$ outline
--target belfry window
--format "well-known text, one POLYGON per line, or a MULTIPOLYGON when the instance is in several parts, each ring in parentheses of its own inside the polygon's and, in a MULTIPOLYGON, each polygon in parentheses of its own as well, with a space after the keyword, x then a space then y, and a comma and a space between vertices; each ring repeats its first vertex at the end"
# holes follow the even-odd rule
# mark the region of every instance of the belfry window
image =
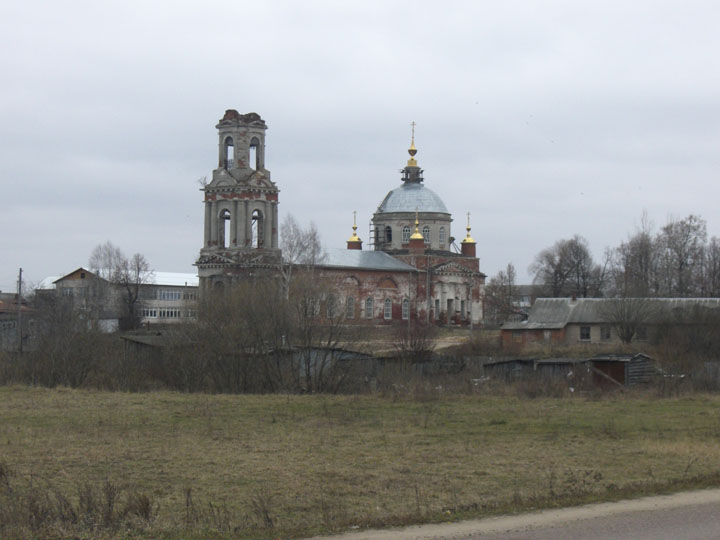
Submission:
POLYGON ((402 230, 402 244, 407 244, 409 243, 410 233, 410 227, 408 226, 404 226, 402 230))
POLYGON ((387 243, 391 243, 392 241, 392 229, 390 226, 386 226, 385 231, 385 242, 387 243))
POLYGON ((230 169, 234 167, 235 161, 235 151, 234 142, 232 137, 227 137, 224 142, 224 166, 226 169, 230 169))
POLYGON ((384 317, 387 321, 388 320, 392 318, 392 302, 390 298, 386 298, 384 302, 384 317))
POLYGON ((439 242, 441 246, 444 246, 445 242, 445 231, 444 227, 440 227, 439 232, 439 242))
POLYGON ((262 248, 264 244, 264 216, 260 210, 254 210, 252 213, 251 228, 252 248, 262 248))
POLYGON ((219 218, 220 218, 219 229, 219 240, 218 245, 224 248, 228 248, 230 243, 231 233, 231 215, 229 210, 225 209, 221 211, 219 218))
POLYGON ((259 162, 258 164, 259 157, 258 148, 260 144, 259 140, 255 137, 253 137, 250 142, 249 150, 248 163, 248 167, 255 170, 259 169, 259 162))
POLYGON ((428 226, 424 226, 422 230, 422 233, 424 238, 424 242, 427 244, 431 243, 430 242, 430 230, 428 226))

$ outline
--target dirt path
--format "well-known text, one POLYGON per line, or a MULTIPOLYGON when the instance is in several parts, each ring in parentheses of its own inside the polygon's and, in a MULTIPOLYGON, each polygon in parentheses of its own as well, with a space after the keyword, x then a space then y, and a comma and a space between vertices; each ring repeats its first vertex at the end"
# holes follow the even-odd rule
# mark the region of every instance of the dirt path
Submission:
POLYGON ((466 521, 456 523, 413 526, 399 529, 356 531, 334 536, 318 537, 313 540, 408 540, 431 539, 455 539, 493 535, 514 531, 526 531, 586 520, 629 513, 655 511, 712 503, 720 503, 720 489, 710 489, 608 503, 602 503, 570 508, 547 510, 525 514, 466 521))

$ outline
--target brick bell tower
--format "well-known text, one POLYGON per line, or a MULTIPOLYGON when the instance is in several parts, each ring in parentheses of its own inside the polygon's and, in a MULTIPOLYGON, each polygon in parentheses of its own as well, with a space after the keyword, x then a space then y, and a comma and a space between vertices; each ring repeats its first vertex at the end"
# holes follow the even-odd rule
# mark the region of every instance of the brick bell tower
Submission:
POLYGON ((217 125, 219 141, 218 148, 218 165, 212 174, 212 180, 203 187, 205 212, 204 223, 204 241, 196 264, 200 280, 200 291, 201 295, 213 290, 222 290, 234 281, 276 268, 281 254, 278 244, 278 189, 265 165, 265 134, 267 127, 262 118, 256 113, 241 114, 230 108, 217 125))

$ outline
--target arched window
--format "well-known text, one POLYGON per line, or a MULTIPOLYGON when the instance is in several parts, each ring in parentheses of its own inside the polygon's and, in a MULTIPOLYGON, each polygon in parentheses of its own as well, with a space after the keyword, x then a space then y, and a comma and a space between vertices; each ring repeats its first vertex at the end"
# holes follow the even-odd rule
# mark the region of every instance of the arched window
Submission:
POLYGON ((409 318, 409 300, 405 297, 402 301, 402 319, 404 320, 408 320, 409 318))
POLYGON ((385 229, 385 242, 387 243, 391 243, 392 241, 392 229, 390 226, 386 226, 385 229))
POLYGON ((234 142, 232 137, 227 137, 224 142, 224 166, 226 169, 230 169, 234 167, 235 159, 235 153, 234 142))
POLYGON ((424 239, 425 243, 428 244, 430 243, 430 230, 428 226, 424 226, 422 230, 422 232, 424 239))
POLYGON ((354 319, 355 315, 355 307, 354 305, 355 301, 354 297, 347 297, 346 302, 346 313, 345 315, 347 319, 354 319))
POLYGON ((251 229, 252 237, 252 247, 257 248, 262 248, 264 244, 264 217, 261 211, 256 209, 252 213, 251 229))
POLYGON ((407 244, 409 243, 410 233, 410 227, 408 226, 404 226, 402 230, 402 244, 407 244))
POLYGON ((368 318, 373 318, 373 310, 374 308, 373 303, 373 299, 372 297, 368 297, 365 301, 365 317, 368 318))
POLYGON ((384 302, 384 317, 387 321, 388 320, 392 318, 392 302, 390 298, 386 298, 384 302))
POLYGON ((230 243, 231 235, 231 215, 229 210, 225 209, 221 211, 219 218, 220 218, 219 229, 219 240, 218 245, 224 248, 228 248, 230 243))
POLYGON ((254 170, 258 170, 258 163, 259 157, 258 148, 260 144, 259 140, 255 137, 253 137, 250 142, 249 150, 248 163, 248 167, 254 170))
POLYGON ((336 300, 334 295, 329 295, 327 299, 326 306, 326 318, 334 318, 336 315, 336 300))
POLYGON ((439 242, 441 245, 441 246, 445 244, 445 231, 444 227, 440 227, 439 232, 439 242))

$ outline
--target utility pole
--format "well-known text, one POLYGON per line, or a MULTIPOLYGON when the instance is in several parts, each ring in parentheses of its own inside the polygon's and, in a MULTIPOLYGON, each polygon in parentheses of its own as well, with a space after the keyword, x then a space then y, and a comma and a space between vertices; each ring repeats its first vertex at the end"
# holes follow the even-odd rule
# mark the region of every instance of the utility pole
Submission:
POLYGON ((22 326, 22 268, 20 268, 19 273, 17 287, 17 334, 18 344, 17 349, 19 353, 23 353, 22 326))

